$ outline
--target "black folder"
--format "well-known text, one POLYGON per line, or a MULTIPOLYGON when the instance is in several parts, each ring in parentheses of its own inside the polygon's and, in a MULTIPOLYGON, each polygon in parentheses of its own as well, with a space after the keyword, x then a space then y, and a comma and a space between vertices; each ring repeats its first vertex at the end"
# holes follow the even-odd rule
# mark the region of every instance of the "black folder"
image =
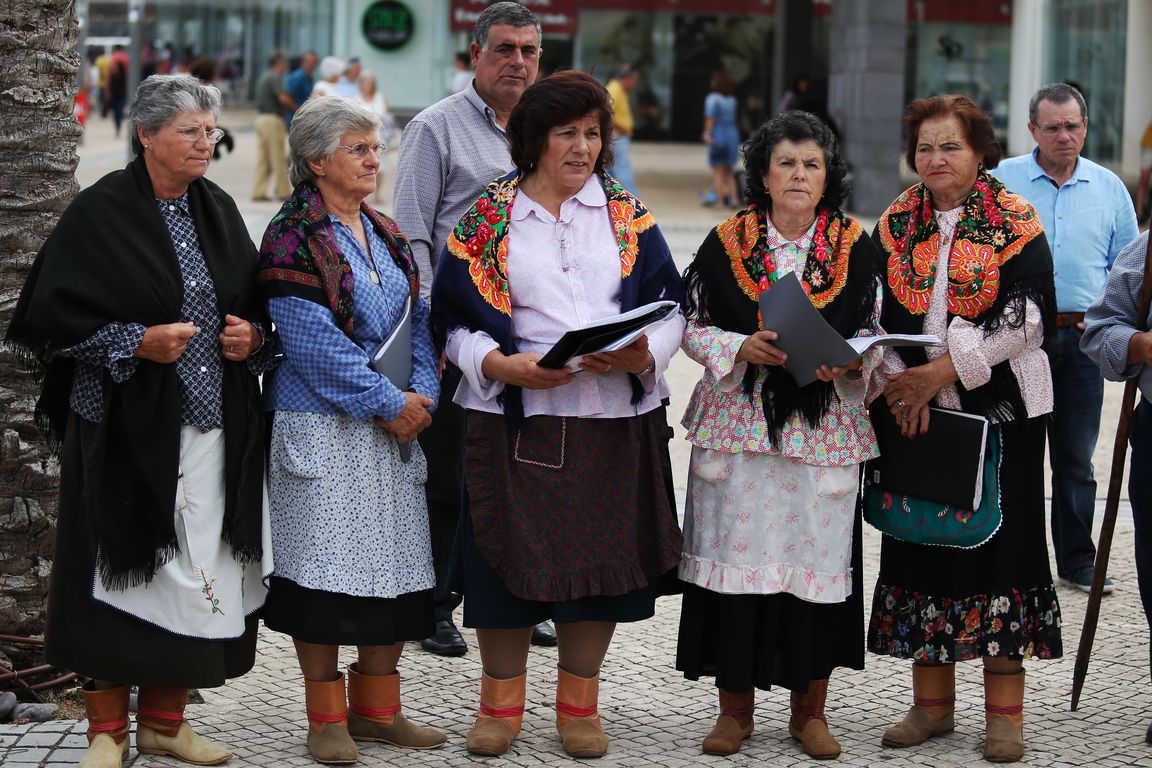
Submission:
POLYGON ((619 348, 618 343, 635 334, 632 340, 643 334, 636 333, 673 316, 679 311, 679 305, 672 301, 657 301, 615 317, 591 322, 580 328, 566 332, 538 362, 539 366, 556 369, 575 364, 574 358, 619 348))
POLYGON ((887 491, 972 511, 979 507, 983 482, 984 456, 989 426, 987 419, 981 416, 944 408, 930 407, 929 428, 925 434, 907 438, 902 435, 897 420, 882 397, 871 406, 870 413, 881 456, 866 462, 864 482, 874 484, 887 491))

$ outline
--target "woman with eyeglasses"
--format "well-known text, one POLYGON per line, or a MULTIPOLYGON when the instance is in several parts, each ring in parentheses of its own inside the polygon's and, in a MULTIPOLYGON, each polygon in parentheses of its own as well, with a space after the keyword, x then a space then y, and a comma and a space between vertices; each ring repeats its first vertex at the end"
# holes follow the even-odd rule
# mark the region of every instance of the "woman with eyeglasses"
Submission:
POLYGON ((189 688, 215 687, 250 670, 254 661, 259 611, 267 595, 262 580, 271 570, 263 433, 258 375, 275 365, 278 348, 255 290, 256 252, 232 197, 204 177, 219 131, 220 91, 186 74, 148 77, 139 87, 128 118, 134 159, 125 169, 107 175, 74 199, 41 249, 24 287, 7 336, 44 379, 36 415, 60 455, 58 525, 46 630, 46 660, 91 679, 82 689, 87 707, 89 747, 81 766, 118 768, 129 749, 129 685, 138 684, 137 750, 144 754, 167 755, 202 766, 227 761, 231 751, 195 734, 182 717, 189 688))
POLYGON ((269 482, 275 567, 264 617, 266 627, 292 636, 305 682, 309 750, 316 762, 342 764, 357 760, 356 741, 380 741, 407 748, 434 748, 446 741, 443 732, 410 723, 401 712, 398 664, 405 641, 426 638, 434 632, 432 593, 434 578, 424 486, 428 466, 415 436, 429 425, 439 391, 438 362, 430 337, 427 305, 418 295, 419 279, 407 240, 393 221, 364 203, 375 191, 381 153, 379 116, 358 101, 329 96, 312 98, 295 113, 289 136, 289 171, 296 189, 269 225, 263 239, 258 281, 284 348, 284 361, 266 383, 266 408, 272 412, 269 482), (410 379, 394 382, 373 368, 372 357, 390 339, 398 346, 394 332, 410 343, 410 379), (348 666, 347 682, 337 666, 340 645, 357 645, 357 660, 348 666))

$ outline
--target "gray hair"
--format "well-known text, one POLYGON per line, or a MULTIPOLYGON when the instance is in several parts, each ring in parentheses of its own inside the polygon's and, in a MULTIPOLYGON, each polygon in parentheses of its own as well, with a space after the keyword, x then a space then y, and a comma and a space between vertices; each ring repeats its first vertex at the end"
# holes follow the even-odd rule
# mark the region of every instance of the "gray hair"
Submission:
POLYGON ((320 79, 324 80, 328 80, 333 77, 340 75, 346 70, 346 64, 345 60, 334 56, 327 56, 319 63, 320 79))
POLYGON ((187 74, 152 75, 139 84, 129 112, 127 125, 133 153, 139 156, 144 150, 136 129, 140 126, 146 135, 151 136, 167 125, 179 114, 202 112, 211 112, 214 121, 218 119, 221 106, 221 96, 218 87, 202 83, 199 79, 187 74))
POLYGON ((374 111, 359 101, 333 96, 318 96, 310 99, 295 112, 289 132, 289 173, 292 184, 297 185, 304 181, 315 183, 315 174, 308 161, 330 157, 346 133, 357 132, 378 134, 381 126, 380 120, 374 111))
POLYGON ((1071 100, 1076 102, 1080 109, 1082 118, 1087 118, 1087 107, 1085 99, 1079 90, 1075 87, 1066 83, 1054 83, 1043 86, 1032 97, 1029 104, 1029 120, 1034 126, 1038 118, 1038 106, 1040 102, 1045 100, 1057 105, 1064 104, 1071 100))
POLYGON ((538 42, 542 40, 542 34, 541 27, 537 18, 529 9, 519 3, 506 0, 492 4, 481 13, 477 20, 474 32, 474 41, 481 50, 485 49, 493 26, 511 26, 516 28, 530 26, 535 28, 538 42))

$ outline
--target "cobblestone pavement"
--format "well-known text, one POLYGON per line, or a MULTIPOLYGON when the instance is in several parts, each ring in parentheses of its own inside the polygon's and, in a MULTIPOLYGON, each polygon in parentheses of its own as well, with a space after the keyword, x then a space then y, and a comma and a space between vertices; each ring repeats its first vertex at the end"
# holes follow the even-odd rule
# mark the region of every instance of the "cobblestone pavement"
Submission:
MULTIPOLYGON (((1065 658, 1028 664, 1025 734, 1028 750, 1022 764, 1044 766, 1152 766, 1152 746, 1142 741, 1152 713, 1148 674, 1148 632, 1136 590, 1130 510, 1123 503, 1109 571, 1118 584, 1115 594, 1105 598, 1092 662, 1078 712, 1069 711, 1071 678, 1087 596, 1068 587, 1059 590, 1064 620, 1065 658)), ((738 755, 726 758, 702 756, 699 742, 715 720, 716 704, 712 681, 685 682, 674 669, 679 600, 662 598, 652 621, 620 626, 602 671, 601 712, 611 749, 597 764, 603 766, 678 768, 682 766, 798 766, 811 764, 787 734, 788 692, 759 693, 756 731, 738 755)), ((580 764, 562 753, 553 724, 556 650, 534 648, 530 656, 527 706, 522 734, 507 756, 483 759, 467 754, 463 744, 477 701, 481 666, 473 632, 463 630, 471 649, 464 658, 446 659, 427 654, 411 643, 401 661, 406 715, 449 732, 443 749, 418 752, 371 744, 362 745, 360 764, 368 766, 568 766, 580 764)), ((826 715, 844 750, 836 766, 979 766, 983 732, 980 666, 966 663, 959 668, 956 732, 913 749, 883 749, 879 735, 911 705, 909 663, 870 656, 865 671, 839 671, 832 679, 826 715)), ((190 705, 187 715, 199 732, 228 744, 236 753, 229 766, 308 766, 303 686, 288 637, 264 631, 254 671, 220 689, 202 690, 205 705, 190 705)), ((699 207, 693 192, 704 189, 708 177, 702 148, 688 145, 639 145, 635 151, 642 196, 652 209, 682 265, 723 212, 699 207)), ((0 727, 0 765, 23 766, 75 765, 85 745, 85 722, 56 721, 44 724, 0 727)), ((230 110, 220 121, 237 132, 237 151, 214 165, 209 176, 233 192, 256 238, 276 205, 247 202, 252 161, 251 113, 230 110)), ((82 147, 78 176, 84 185, 124 163, 123 145, 113 139, 107 123, 96 122, 82 147)), ((1111 434, 1118 406, 1118 388, 1110 387, 1096 464, 1103 494, 1112 450, 1111 434)), ((681 356, 669 374, 676 418, 696 377, 695 366, 681 356)), ((874 581, 879 559, 879 533, 865 530, 865 586, 874 581)), ((136 768, 183 765, 174 759, 139 756, 133 749, 128 763, 136 768)), ((673 453, 679 477, 684 478, 688 449, 678 440, 673 453)))

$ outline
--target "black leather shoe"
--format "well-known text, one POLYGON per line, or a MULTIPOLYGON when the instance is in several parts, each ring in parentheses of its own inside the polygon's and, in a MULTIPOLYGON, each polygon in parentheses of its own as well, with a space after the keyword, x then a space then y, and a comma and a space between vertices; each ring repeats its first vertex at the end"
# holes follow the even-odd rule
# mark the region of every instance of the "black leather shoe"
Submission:
POLYGON ((531 643, 533 645, 547 647, 553 647, 557 645, 557 637, 555 629, 546 621, 535 625, 532 632, 531 643))
POLYGON ((452 657, 466 655, 468 646, 457 628, 450 620, 441 620, 436 623, 436 631, 434 635, 420 641, 420 645, 424 650, 438 655, 452 657))

